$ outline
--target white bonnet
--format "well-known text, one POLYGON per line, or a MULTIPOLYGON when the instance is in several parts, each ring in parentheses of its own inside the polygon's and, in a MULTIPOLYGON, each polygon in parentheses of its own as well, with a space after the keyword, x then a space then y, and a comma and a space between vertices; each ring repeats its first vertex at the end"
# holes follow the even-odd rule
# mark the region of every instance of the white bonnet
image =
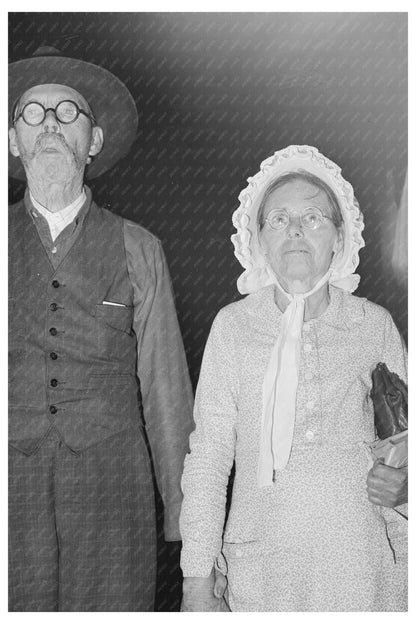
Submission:
POLYGON ((257 214, 264 193, 273 180, 285 174, 303 169, 320 178, 331 188, 337 197, 344 221, 343 226, 344 242, 343 251, 334 258, 331 266, 332 272, 329 283, 352 293, 357 288, 360 277, 354 272, 359 263, 358 252, 365 244, 361 234, 364 227, 362 215, 351 184, 342 177, 340 167, 324 156, 315 147, 291 145, 279 151, 261 163, 260 170, 254 177, 248 178, 249 185, 239 193, 240 205, 233 214, 233 224, 238 232, 230 237, 235 248, 234 253, 245 270, 236 281, 240 294, 252 293, 276 281, 267 264, 259 243, 258 235, 257 214))

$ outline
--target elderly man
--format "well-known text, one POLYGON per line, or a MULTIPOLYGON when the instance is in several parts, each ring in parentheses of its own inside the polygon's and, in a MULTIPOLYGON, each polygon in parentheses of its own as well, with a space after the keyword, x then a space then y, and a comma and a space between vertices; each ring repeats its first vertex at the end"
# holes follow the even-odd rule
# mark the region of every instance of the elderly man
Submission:
POLYGON ((154 607, 156 535, 152 473, 146 438, 149 442, 158 486, 164 503, 165 540, 180 540, 178 521, 181 502, 180 478, 192 423, 192 395, 167 267, 159 240, 141 227, 97 206, 83 182, 85 170, 90 178, 100 175, 127 153, 137 130, 137 110, 128 89, 111 73, 93 64, 64 57, 56 49, 40 49, 36 56, 9 65, 10 144, 10 172, 13 177, 28 178, 25 198, 10 209, 10 336, 10 451, 9 607, 10 611, 151 611, 154 607))

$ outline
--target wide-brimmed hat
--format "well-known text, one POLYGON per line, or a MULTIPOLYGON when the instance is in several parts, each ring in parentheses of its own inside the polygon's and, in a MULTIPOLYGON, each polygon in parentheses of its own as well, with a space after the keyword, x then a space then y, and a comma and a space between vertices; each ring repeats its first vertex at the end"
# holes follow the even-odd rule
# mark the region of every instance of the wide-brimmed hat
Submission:
MULTIPOLYGON (((97 177, 109 169, 128 152, 136 136, 138 117, 136 106, 132 96, 126 86, 108 70, 88 62, 64 56, 60 51, 52 47, 42 47, 37 50, 32 57, 9 64, 9 91, 8 96, 9 128, 12 124, 11 116, 15 102, 28 89, 41 84, 61 84, 72 88, 79 92, 88 102, 99 126, 103 128, 104 138, 103 149, 87 168, 86 174, 88 178, 97 177)), ((25 179, 24 169, 19 158, 9 156, 9 175, 14 178, 25 179)))

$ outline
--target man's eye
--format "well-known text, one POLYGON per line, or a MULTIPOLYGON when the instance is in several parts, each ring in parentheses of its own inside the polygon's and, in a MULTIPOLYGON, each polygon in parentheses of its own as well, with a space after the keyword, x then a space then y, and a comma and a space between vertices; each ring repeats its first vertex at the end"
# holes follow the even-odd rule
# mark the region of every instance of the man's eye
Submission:
POLYGON ((39 115, 41 111, 40 111, 39 107, 26 107, 25 110, 25 115, 32 117, 39 115))

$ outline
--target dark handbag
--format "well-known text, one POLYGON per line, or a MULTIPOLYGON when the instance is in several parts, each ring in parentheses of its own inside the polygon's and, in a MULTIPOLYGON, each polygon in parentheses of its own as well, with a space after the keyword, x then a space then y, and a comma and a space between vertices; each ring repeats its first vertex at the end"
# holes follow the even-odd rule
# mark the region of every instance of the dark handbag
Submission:
POLYGON ((374 422, 378 439, 369 446, 374 457, 381 459, 387 465, 398 468, 407 465, 408 455, 408 442, 407 438, 408 420, 408 391, 407 386, 397 374, 390 372, 385 363, 378 363, 372 374, 373 385, 370 394, 374 407, 374 422))
POLYGON ((373 401, 375 418, 375 426, 378 438, 382 440, 407 430, 408 428, 408 390, 407 386, 397 374, 390 372, 385 363, 378 363, 372 374, 372 378, 373 386, 370 395, 373 401))

